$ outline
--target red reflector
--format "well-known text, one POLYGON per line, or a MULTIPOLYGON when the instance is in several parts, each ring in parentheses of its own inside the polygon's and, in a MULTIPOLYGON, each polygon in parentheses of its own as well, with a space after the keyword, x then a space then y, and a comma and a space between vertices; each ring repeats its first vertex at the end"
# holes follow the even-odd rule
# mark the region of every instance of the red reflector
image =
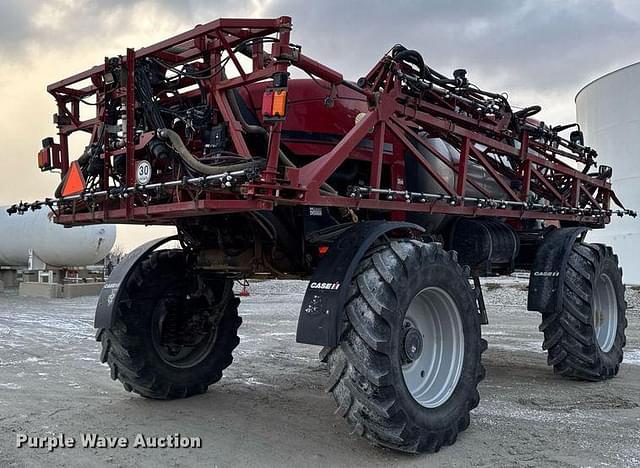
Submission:
POLYGON ((320 246, 318 249, 320 255, 324 255, 329 251, 329 247, 327 246, 320 246))
POLYGON ((39 151, 38 156, 38 167, 43 171, 45 171, 51 168, 51 164, 50 151, 48 148, 44 148, 39 151))
POLYGON ((60 145, 53 142, 53 138, 50 137, 43 140, 43 147, 38 153, 37 157, 38 161, 38 167, 43 171, 58 169, 62 168, 61 158, 60 145))
POLYGON ((273 101, 274 95, 272 90, 265 90, 264 94, 263 95, 262 108, 262 112, 265 117, 269 117, 273 114, 271 114, 271 110, 273 105, 273 101))

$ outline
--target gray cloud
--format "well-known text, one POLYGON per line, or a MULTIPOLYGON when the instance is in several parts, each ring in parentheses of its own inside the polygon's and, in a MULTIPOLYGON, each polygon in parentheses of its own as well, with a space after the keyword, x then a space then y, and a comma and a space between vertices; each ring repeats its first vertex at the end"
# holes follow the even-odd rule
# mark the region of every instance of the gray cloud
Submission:
MULTIPOLYGON (((385 51, 398 42, 421 51, 429 64, 444 72, 460 67, 468 69, 470 78, 481 86, 494 87, 496 91, 509 90, 515 97, 520 93, 542 96, 571 95, 585 82, 611 69, 638 60, 637 45, 640 41, 640 8, 625 2, 624 12, 615 8, 622 0, 533 0, 515 1, 493 0, 456 0, 407 1, 358 0, 347 2, 334 0, 316 1, 274 0, 263 5, 267 16, 292 15, 294 23, 292 41, 303 44, 305 52, 341 71, 350 78, 356 78, 365 73, 385 51)), ((150 5, 169 17, 173 16, 177 24, 193 25, 221 16, 241 16, 253 13, 256 4, 231 1, 192 0, 177 2, 170 0, 83 0, 59 5, 64 27, 58 30, 34 25, 31 13, 52 0, 38 1, 28 0, 20 2, 0 1, 0 55, 6 60, 21 60, 16 51, 28 44, 38 44, 45 52, 64 55, 66 48, 90 35, 104 38, 106 48, 109 38, 145 19, 132 17, 127 13, 132 7, 150 5)), ((567 101, 567 109, 572 108, 572 103, 567 101)))
POLYGON ((313 2, 303 5, 292 0, 284 0, 274 4, 273 10, 278 12, 293 11, 295 40, 301 36, 308 52, 323 60, 339 64, 339 68, 357 75, 364 73, 382 52, 397 42, 421 51, 429 63, 443 71, 461 67, 468 69, 471 77, 511 88, 524 87, 534 90, 555 90, 580 83, 609 69, 638 59, 637 46, 640 35, 640 24, 617 11, 611 2, 600 0, 563 1, 531 0, 522 2, 461 0, 454 2, 445 1, 415 2, 404 1, 388 2, 354 1, 346 9, 333 2, 313 2))
POLYGON ((356 6, 363 16, 356 21, 357 15, 336 15, 323 21, 304 15, 303 34, 321 36, 323 29, 336 28, 327 44, 339 50, 351 45, 353 51, 341 59, 342 53, 326 51, 322 41, 310 42, 324 60, 336 55, 342 69, 352 70, 376 59, 373 55, 397 41, 422 51, 428 63, 444 72, 460 67, 468 69, 470 78, 481 86, 509 92, 515 102, 522 105, 540 103, 547 108, 563 106, 552 118, 571 120, 574 115, 572 97, 583 84, 612 69, 638 60, 637 44, 640 38, 640 23, 617 11, 611 2, 600 0, 585 0, 575 1, 533 0, 514 2, 479 2, 471 0, 463 0, 455 2, 429 2, 428 7, 419 2, 395 2, 396 8, 367 9, 364 2, 356 6), (541 102, 530 102, 532 95, 541 102), (559 96, 563 103, 556 102, 559 96))
MULTIPOLYGON (((231 14, 248 13, 247 7, 238 7, 238 2, 231 0, 218 0, 213 6, 210 1, 198 0, 186 0, 177 2, 172 0, 71 0, 67 1, 55 0, 0 0, 0 57, 9 61, 18 61, 23 60, 20 54, 25 51, 25 47, 31 45, 40 47, 44 52, 61 54, 88 39, 103 38, 106 48, 110 38, 115 37, 121 32, 134 29, 149 20, 143 15, 132 15, 131 11, 136 7, 156 8, 178 24, 183 23, 193 25, 213 19, 206 16, 198 18, 198 14, 221 16, 231 14), (54 24, 41 21, 37 25, 34 18, 48 7, 53 9, 56 17, 54 24)), ((139 48, 140 43, 131 45, 139 48)))
POLYGON ((20 47, 26 38, 30 37, 32 33, 32 25, 30 20, 31 8, 35 6, 34 2, 28 0, 21 3, 5 0, 0 2, 0 55, 9 53, 20 47))

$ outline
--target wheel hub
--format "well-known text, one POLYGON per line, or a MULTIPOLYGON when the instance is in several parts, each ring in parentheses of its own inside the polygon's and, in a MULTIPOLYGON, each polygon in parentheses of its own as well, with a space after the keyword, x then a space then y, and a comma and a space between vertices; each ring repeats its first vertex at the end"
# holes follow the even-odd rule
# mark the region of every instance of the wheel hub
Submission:
POLYGON ((411 362, 415 360, 419 357, 422 352, 423 346, 423 342, 421 333, 414 327, 411 324, 405 331, 404 335, 403 344, 403 348, 405 357, 407 362, 411 362))
POLYGON ((190 296, 180 301, 176 297, 162 298, 157 304, 152 317, 152 342, 160 358, 166 363, 174 367, 185 368, 192 367, 200 362, 208 356, 215 343, 217 332, 215 324, 208 320, 200 317, 205 311, 192 310, 198 305, 190 301, 190 296), (187 312, 192 312, 190 317, 182 316, 187 312))

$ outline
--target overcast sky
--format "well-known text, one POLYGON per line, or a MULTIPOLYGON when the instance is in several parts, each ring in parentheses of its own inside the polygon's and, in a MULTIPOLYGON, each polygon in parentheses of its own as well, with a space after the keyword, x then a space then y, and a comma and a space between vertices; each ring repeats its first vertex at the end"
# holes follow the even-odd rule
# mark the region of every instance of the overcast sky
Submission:
MULTIPOLYGON (((0 119, 1 166, 0 171, 0 205, 51 195, 60 177, 37 170, 36 157, 42 137, 54 134, 51 116, 55 110, 52 99, 45 90, 47 84, 101 62, 104 56, 124 54, 126 47, 139 48, 219 17, 274 17, 287 14, 293 18, 292 42, 301 44, 305 53, 341 71, 347 78, 356 79, 366 73, 382 54, 396 43, 421 51, 430 66, 448 74, 455 68, 466 68, 471 81, 484 88, 508 93, 514 106, 543 105, 542 120, 556 124, 575 120, 574 96, 580 88, 593 79, 614 69, 640 60, 640 0, 451 0, 395 1, 361 0, 351 1, 235 0, 0 0, 0 101, 2 112, 0 119)), ((150 232, 127 233, 118 241, 129 248, 150 232)))

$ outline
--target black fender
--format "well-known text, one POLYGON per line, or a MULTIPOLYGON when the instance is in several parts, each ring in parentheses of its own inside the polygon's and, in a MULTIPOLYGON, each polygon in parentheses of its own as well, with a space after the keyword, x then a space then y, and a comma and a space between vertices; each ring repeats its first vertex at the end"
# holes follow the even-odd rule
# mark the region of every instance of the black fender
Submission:
POLYGON ((160 246, 170 241, 179 239, 177 235, 168 237, 155 239, 144 244, 138 247, 126 256, 119 264, 115 266, 101 292, 97 304, 94 322, 94 327, 101 329, 108 329, 113 326, 116 314, 115 311, 121 297, 123 288, 131 273, 139 263, 143 261, 150 253, 160 246))
POLYGON ((329 250, 319 263, 311 278, 302 303, 299 317, 296 340, 300 343, 335 347, 338 343, 345 315, 343 311, 349 289, 355 269, 366 253, 376 240, 385 234, 396 230, 423 233, 425 228, 412 223, 385 221, 368 221, 355 224, 342 233, 330 246, 329 250))
POLYGON ((538 311, 544 314, 552 313, 560 307, 563 294, 563 288, 566 271, 567 262, 573 246, 578 238, 582 239, 588 230, 586 226, 555 229, 545 236, 542 245, 538 248, 530 274, 527 309, 531 311, 538 311))

